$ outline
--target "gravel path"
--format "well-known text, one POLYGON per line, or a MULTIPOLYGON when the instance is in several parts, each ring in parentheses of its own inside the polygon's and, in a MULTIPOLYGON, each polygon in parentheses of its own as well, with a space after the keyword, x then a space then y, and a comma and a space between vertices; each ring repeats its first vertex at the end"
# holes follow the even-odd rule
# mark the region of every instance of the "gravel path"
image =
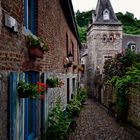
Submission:
POLYGON ((99 103, 92 101, 94 100, 88 99, 90 100, 87 100, 86 104, 82 110, 79 117, 77 119, 77 126, 75 131, 70 133, 68 140, 138 140, 133 134, 128 132, 124 127, 119 124, 111 117, 105 112, 107 112, 99 103))

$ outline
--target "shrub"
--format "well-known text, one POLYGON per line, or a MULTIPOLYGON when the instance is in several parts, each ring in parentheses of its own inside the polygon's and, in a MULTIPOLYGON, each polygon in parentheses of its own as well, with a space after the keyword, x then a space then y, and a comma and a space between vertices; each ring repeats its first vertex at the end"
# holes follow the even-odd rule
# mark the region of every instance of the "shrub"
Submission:
POLYGON ((75 95, 72 100, 68 103, 66 110, 67 110, 68 114, 69 117, 78 116, 80 112, 81 107, 81 103, 78 99, 76 95, 75 95))
POLYGON ((78 99, 81 103, 85 102, 88 97, 87 92, 88 91, 84 88, 81 88, 78 93, 77 97, 78 99))
POLYGON ((64 140, 65 138, 65 134, 66 136, 67 129, 69 125, 71 120, 69 119, 67 115, 65 115, 61 108, 61 104, 60 106, 61 102, 59 97, 56 102, 56 105, 51 112, 49 116, 49 127, 47 133, 47 138, 53 140, 64 140))

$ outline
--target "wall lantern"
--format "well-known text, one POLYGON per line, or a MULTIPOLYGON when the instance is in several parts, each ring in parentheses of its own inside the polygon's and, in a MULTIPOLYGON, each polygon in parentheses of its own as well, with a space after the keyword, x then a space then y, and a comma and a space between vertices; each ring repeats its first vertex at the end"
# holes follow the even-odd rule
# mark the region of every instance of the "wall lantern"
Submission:
POLYGON ((70 52, 67 57, 68 61, 67 64, 64 64, 64 68, 66 68, 71 67, 73 60, 73 54, 70 52))

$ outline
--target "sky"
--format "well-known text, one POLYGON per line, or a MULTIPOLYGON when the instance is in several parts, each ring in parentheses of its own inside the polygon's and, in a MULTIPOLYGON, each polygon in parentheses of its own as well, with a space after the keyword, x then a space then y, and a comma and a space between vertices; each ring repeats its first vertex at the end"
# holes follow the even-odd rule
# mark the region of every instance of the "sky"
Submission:
MULTIPOLYGON (((140 0, 110 0, 113 7, 115 13, 119 12, 126 13, 126 11, 127 11, 134 14, 134 16, 138 19, 140 19, 140 0)), ((80 10, 80 12, 85 11, 92 10, 90 9, 95 9, 97 4, 97 0, 72 0, 73 5, 75 13, 78 10, 80 10)))

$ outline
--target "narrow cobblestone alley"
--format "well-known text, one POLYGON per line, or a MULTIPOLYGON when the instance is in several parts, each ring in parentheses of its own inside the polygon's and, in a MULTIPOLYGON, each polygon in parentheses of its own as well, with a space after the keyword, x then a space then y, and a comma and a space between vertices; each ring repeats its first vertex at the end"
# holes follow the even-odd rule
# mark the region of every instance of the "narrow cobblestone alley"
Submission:
POLYGON ((116 122, 113 118, 108 115, 106 110, 98 103, 93 101, 94 100, 89 99, 84 106, 84 107, 81 112, 79 117, 77 119, 77 127, 75 131, 70 133, 68 140, 137 140, 137 139, 133 133, 131 134, 122 126, 116 122))

